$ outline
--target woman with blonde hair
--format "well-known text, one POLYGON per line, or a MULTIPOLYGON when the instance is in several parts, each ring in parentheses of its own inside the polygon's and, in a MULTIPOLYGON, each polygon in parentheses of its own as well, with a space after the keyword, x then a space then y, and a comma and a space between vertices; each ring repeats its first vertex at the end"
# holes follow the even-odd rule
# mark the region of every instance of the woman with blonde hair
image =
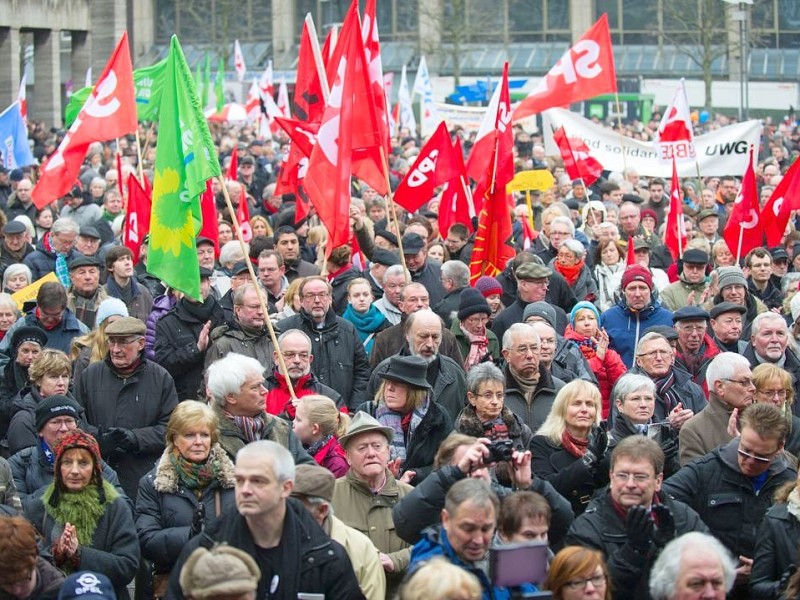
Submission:
POLYGON ((277 313, 269 316, 273 322, 292 316, 299 313, 301 309, 301 302, 300 289, 305 279, 304 277, 298 277, 290 283, 285 292, 283 297, 276 302, 277 313))
POLYGON ((595 490, 608 484, 609 479, 606 452, 608 442, 606 428, 600 424, 602 406, 600 392, 595 384, 579 379, 566 384, 557 394, 547 418, 531 440, 530 449, 533 456, 532 469, 536 475, 549 481, 562 496, 569 499, 576 516, 583 513, 595 490))
POLYGON ((273 235, 273 230, 266 218, 260 215, 255 215, 250 220, 250 224, 253 236, 269 236, 273 235))
POLYGON ((368 356, 371 352, 376 336, 382 331, 388 328, 390 324, 383 313, 375 305, 371 286, 368 280, 361 277, 356 277, 347 284, 347 303, 341 317, 353 324, 368 356))
POLYGON ((73 363, 73 379, 77 380, 80 374, 88 365, 104 360, 108 353, 108 341, 105 334, 106 327, 120 318, 129 316, 127 307, 122 300, 115 298, 108 298, 99 304, 97 311, 95 328, 85 335, 75 338, 72 343, 71 356, 73 363))
POLYGON ((336 478, 344 476, 349 468, 344 451, 339 444, 338 438, 345 434, 350 424, 350 418, 348 414, 339 410, 333 400, 326 396, 313 394, 300 398, 297 405, 293 425, 294 432, 309 455, 313 456, 316 462, 333 473, 336 478))
POLYGON ((416 569, 410 573, 403 583, 398 594, 398 600, 417 600, 421 598, 435 598, 441 600, 481 600, 483 592, 480 583, 476 577, 465 569, 453 564, 443 557, 435 557, 423 563, 416 569))
POLYGON ((547 577, 542 589, 553 591, 553 600, 611 600, 612 596, 610 575, 602 555, 599 551, 579 546, 568 546, 559 551, 551 563, 547 577))
POLYGON ((789 424, 789 432, 785 441, 785 450, 800 459, 800 417, 793 414, 794 395, 793 378, 791 374, 779 365, 772 363, 761 363, 752 370, 753 380, 756 390, 754 394, 754 402, 771 404, 779 408, 789 424))

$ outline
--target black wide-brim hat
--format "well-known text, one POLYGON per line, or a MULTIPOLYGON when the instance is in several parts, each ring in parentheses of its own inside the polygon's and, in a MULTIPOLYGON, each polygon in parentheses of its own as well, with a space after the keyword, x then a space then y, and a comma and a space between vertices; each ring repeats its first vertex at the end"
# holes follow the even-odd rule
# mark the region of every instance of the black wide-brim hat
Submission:
POLYGON ((390 358, 389 367, 387 371, 379 374, 380 378, 407 384, 410 386, 430 390, 431 387, 426 378, 427 369, 429 365, 427 361, 423 358, 418 356, 401 356, 397 355, 390 358))

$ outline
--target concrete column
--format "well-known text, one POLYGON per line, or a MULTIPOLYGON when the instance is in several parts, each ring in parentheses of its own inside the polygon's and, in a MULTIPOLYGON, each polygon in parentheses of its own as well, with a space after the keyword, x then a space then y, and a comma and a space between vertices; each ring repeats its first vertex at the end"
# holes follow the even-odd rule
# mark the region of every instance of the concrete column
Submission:
MULTIPOLYGON (((74 91, 80 89, 84 86, 87 70, 91 64, 91 36, 90 32, 84 31, 74 31, 70 33, 72 38, 71 59, 71 76, 74 91)), ((92 76, 94 80, 101 74, 93 71, 92 76)))
POLYGON ((35 30, 34 35, 34 57, 35 85, 33 93, 33 104, 29 112, 35 120, 43 120, 50 126, 62 124, 61 103, 60 30, 35 30))
MULTIPOLYGON (((272 0, 272 29, 273 55, 275 59, 275 67, 283 69, 289 67, 291 58, 290 52, 302 29, 302 23, 296 23, 295 4, 292 0, 272 0)), ((320 27, 321 23, 315 23, 316 27, 320 27)))
POLYGON ((437 0, 419 0, 418 35, 419 45, 418 50, 419 54, 429 54, 426 58, 429 68, 433 65, 440 64, 434 55, 436 49, 440 48, 441 40, 441 34, 442 4, 437 0))
POLYGON ((127 11, 125 2, 96 2, 90 2, 90 17, 92 64, 93 74, 96 78, 101 74, 120 37, 127 27, 127 11))
POLYGON ((571 0, 570 5, 570 24, 572 43, 577 42, 592 25, 595 21, 594 16, 593 0, 571 0))
POLYGON ((150 66, 148 65, 137 65, 137 59, 144 54, 149 51, 154 44, 155 36, 155 0, 137 0, 133 5, 133 23, 130 29, 133 33, 132 59, 135 66, 150 66))
POLYGON ((17 99, 19 82, 22 74, 21 67, 20 38, 19 28, 2 27, 0 31, 0 105, 5 106, 17 99))

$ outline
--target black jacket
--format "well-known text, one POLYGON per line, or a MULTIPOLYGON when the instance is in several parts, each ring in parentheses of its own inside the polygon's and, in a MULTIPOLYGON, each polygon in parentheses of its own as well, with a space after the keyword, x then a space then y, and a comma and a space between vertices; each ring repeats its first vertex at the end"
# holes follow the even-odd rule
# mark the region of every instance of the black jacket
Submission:
POLYGON ((424 267, 420 270, 411 274, 411 278, 414 283, 420 283, 428 290, 429 296, 429 304, 432 308, 441 301, 445 294, 441 281, 441 265, 429 258, 426 259, 424 267))
POLYGON ((362 273, 354 267, 350 268, 333 278, 330 282, 332 289, 332 306, 333 310, 337 315, 341 316, 344 312, 348 305, 348 286, 351 281, 362 276, 362 273))
POLYGON ((782 455, 775 458, 769 468, 768 477, 760 491, 756 493, 749 478, 742 474, 738 466, 737 456, 739 437, 688 464, 663 484, 663 491, 676 499, 686 503, 695 510, 714 535, 736 556, 741 555, 752 558, 758 529, 767 511, 772 504, 775 491, 785 483, 796 480, 796 471, 788 465, 782 455))
POLYGON ((751 599, 777 599, 780 595, 779 583, 786 572, 797 565, 797 549, 800 544, 800 520, 789 512, 787 503, 780 503, 773 506, 768 510, 759 529, 755 547, 754 562, 750 582, 751 599))
MULTIPOLYGON (((407 316, 403 313, 400 323, 389 327, 379 332, 375 337, 375 342, 369 357, 370 364, 373 368, 390 356, 400 353, 407 344, 406 337, 403 332, 405 320, 407 316)), ((443 325, 439 353, 449 357, 459 365, 464 365, 464 358, 461 354, 457 340, 453 332, 443 325)))
POLYGON ((613 426, 608 433, 608 452, 610 453, 619 442, 632 435, 645 435, 660 445, 665 452, 664 477, 667 478, 676 473, 680 468, 678 440, 678 432, 667 424, 654 424, 655 419, 651 419, 651 423, 646 433, 640 433, 632 422, 622 415, 617 415, 613 422, 613 426))
MULTIPOLYGON (((156 322, 155 361, 165 368, 174 379, 177 393, 180 400, 197 398, 203 375, 205 355, 208 349, 200 351, 197 346, 200 332, 207 321, 197 317, 188 310, 186 304, 188 300, 180 299, 173 309, 156 322)), ((209 343, 211 330, 224 323, 222 307, 217 303, 211 312, 211 328, 209 332, 209 343)), ((209 297, 210 302, 217 302, 209 297)))
MULTIPOLYGON (((795 399, 800 398, 800 360, 796 354, 789 347, 784 351, 785 361, 782 368, 792 374, 794 394, 795 399)), ((742 355, 750 362, 751 368, 755 368, 760 363, 756 356, 752 343, 748 343, 742 355)), ((796 416, 800 416, 800 402, 794 402, 792 405, 792 413, 796 416)))
MULTIPOLYGON (((364 598, 357 581, 349 558, 343 547, 329 538, 299 501, 289 498, 286 502, 286 512, 283 537, 275 550, 281 552, 281 562, 283 569, 279 576, 279 593, 274 595, 268 594, 273 577, 263 572, 257 588, 256 598, 296 599, 299 593, 318 594, 328 600, 360 600, 364 598)), ((184 599, 179 582, 180 570, 193 550, 199 547, 211 548, 216 543, 224 542, 244 551, 258 561, 258 551, 245 519, 234 509, 226 514, 203 533, 191 539, 184 547, 172 571, 166 598, 170 600, 184 599)))
POLYGON ((449 329, 456 318, 459 308, 461 291, 466 288, 458 288, 446 293, 443 298, 435 305, 431 305, 432 309, 445 323, 445 327, 449 329))
POLYGON ((338 391, 341 395, 347 408, 352 411, 368 398, 365 394, 369 378, 370 369, 365 349, 353 324, 335 314, 331 309, 327 312, 322 329, 318 329, 310 316, 304 310, 297 314, 279 321, 275 327, 282 333, 290 329, 298 329, 304 332, 311 338, 314 361, 310 367, 321 383, 338 391))
MULTIPOLYGON (((518 298, 510 305, 497 315, 492 324, 492 330, 495 334, 502 345, 503 336, 506 330, 514 323, 522 323, 525 309, 529 303, 518 298)), ((568 318, 564 310, 560 305, 550 301, 546 297, 546 301, 554 308, 556 315, 556 324, 555 328, 558 335, 563 335, 568 323, 568 318)))
MULTIPOLYGON (((690 374, 679 367, 673 366, 672 370, 675 377, 674 387, 681 400, 684 409, 691 409, 696 416, 707 406, 708 402, 701 387, 693 382, 690 374)), ((674 406, 668 406, 663 395, 657 393, 653 420, 657 422, 666 420, 674 406)), ((613 423, 618 413, 615 402, 609 414, 609 423, 613 423)), ((633 366, 628 372, 649 377, 650 376, 637 366, 633 366)), ((612 398, 614 395, 612 390, 612 398)))
MULTIPOLYGON (((648 584, 650 570, 663 547, 669 540, 652 543, 649 552, 645 554, 639 553, 628 544, 627 528, 626 523, 614 507, 610 494, 606 492, 596 497, 590 504, 583 515, 576 517, 567 535, 566 543, 570 545, 578 545, 596 549, 603 553, 611 576, 614 600, 642 600, 650 598, 648 584)), ((675 521, 675 537, 691 532, 699 532, 708 533, 708 529, 694 510, 685 504, 671 499, 662 494, 659 499, 670 511, 675 521)))

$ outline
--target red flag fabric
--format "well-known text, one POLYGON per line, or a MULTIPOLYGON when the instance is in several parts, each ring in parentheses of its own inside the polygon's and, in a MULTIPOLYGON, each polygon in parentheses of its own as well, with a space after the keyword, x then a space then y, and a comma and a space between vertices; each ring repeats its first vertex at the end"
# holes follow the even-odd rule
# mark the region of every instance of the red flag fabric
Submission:
POLYGON ((751 250, 763 245, 763 224, 760 220, 758 193, 753 166, 753 148, 750 152, 750 161, 743 178, 742 184, 736 198, 733 209, 726 224, 723 234, 730 250, 736 258, 737 262, 751 250))
POLYGON ((518 105, 513 114, 513 120, 516 121, 541 112, 549 108, 559 107, 591 98, 598 95, 617 92, 615 68, 607 16, 605 12, 600 18, 559 60, 541 80, 535 89, 518 105))
POLYGON ((554 140, 557 144, 568 176, 572 179, 581 179, 585 186, 590 186, 602 175, 603 167, 595 158, 591 156, 589 148, 582 139, 577 137, 568 138, 563 126, 553 133, 554 140))
MULTIPOLYGON (((511 127, 501 121, 495 134, 494 155, 490 161, 486 173, 477 186, 475 197, 481 197, 481 210, 470 265, 470 282, 472 286, 481 275, 495 276, 504 270, 507 264, 515 255, 511 214, 511 200, 506 188, 514 176, 513 153, 513 139, 511 127)), ((505 63, 501 87, 501 104, 508 101, 508 63, 505 63)))
POLYGON ((295 222, 300 222, 308 215, 309 205, 308 197, 302 182, 305 176, 310 156, 316 141, 316 137, 320 124, 312 122, 304 122, 294 119, 276 117, 276 122, 289 136, 291 140, 289 153, 282 166, 276 186, 275 194, 283 194, 290 193, 296 195, 295 222))
POLYGON ((296 81, 291 112, 301 121, 320 122, 324 111, 324 101, 320 76, 314 58, 308 23, 304 23, 301 37, 298 57, 296 81))
POLYGON ((380 45, 376 11, 376 0, 367 0, 364 12, 364 18, 362 26, 362 36, 365 47, 365 52, 369 67, 369 77, 372 95, 378 120, 382 144, 387 155, 391 151, 387 99, 384 86, 384 81, 380 49, 380 45))
POLYGON ((34 204, 40 208, 64 196, 74 185, 89 146, 92 142, 108 140, 135 132, 137 128, 137 118, 132 67, 127 34, 124 32, 103 72, 77 117, 58 148, 42 167, 39 180, 32 193, 34 204))
POLYGON ((232 181, 238 181, 238 147, 234 146, 231 153, 231 158, 228 169, 227 178, 232 181))
POLYGON ((793 210, 800 209, 800 160, 795 160, 774 190, 761 212, 760 220, 763 222, 767 243, 770 247, 780 245, 793 210))
POLYGON ((683 220, 683 214, 680 181, 678 177, 676 163, 673 155, 672 165, 673 169, 672 175, 670 199, 670 204, 666 218, 665 243, 666 247, 670 250, 673 260, 676 260, 682 256, 687 242, 683 220))
POLYGON ((442 192, 440 199, 438 215, 438 222, 439 230, 443 239, 447 237, 448 230, 453 223, 465 224, 470 232, 474 231, 472 219, 474 212, 472 197, 467 178, 460 138, 456 137, 453 151, 457 162, 459 174, 448 182, 442 192))
POLYGON ((152 189, 146 177, 144 188, 134 174, 129 174, 128 187, 129 192, 126 215, 123 232, 123 244, 132 251, 134 262, 138 262, 140 255, 140 249, 145 235, 149 232, 152 200, 152 189))
POLYGON ((632 235, 628 240, 627 244, 626 263, 626 267, 636 264, 635 255, 635 239, 632 235))
MULTIPOLYGON (((334 40, 337 29, 335 26, 330 29, 325 39, 321 52, 324 65, 327 72, 328 65, 330 64, 332 55, 336 43, 334 40)), ((328 78, 329 83, 332 81, 328 78)))
POLYGON ((671 102, 665 111, 656 134, 654 141, 660 163, 674 159, 680 162, 690 162, 696 160, 696 153, 693 141, 693 128, 684 79, 682 78, 674 94, 671 102))
POLYGON ((248 202, 244 186, 242 184, 241 188, 240 201, 236 209, 236 213, 237 221, 242 232, 242 237, 245 242, 249 242, 253 237, 251 226, 249 221, 250 219, 248 202))
POLYGON ((421 150, 417 158, 397 188, 394 194, 394 201, 411 213, 415 212, 423 205, 432 199, 435 194, 435 188, 456 178, 460 175, 458 159, 455 155, 446 124, 442 121, 421 150))
POLYGON ((198 234, 198 237, 204 237, 213 241, 215 253, 215 257, 219 257, 219 239, 216 202, 212 187, 212 179, 206 181, 206 190, 201 196, 201 205, 202 227, 198 234))

